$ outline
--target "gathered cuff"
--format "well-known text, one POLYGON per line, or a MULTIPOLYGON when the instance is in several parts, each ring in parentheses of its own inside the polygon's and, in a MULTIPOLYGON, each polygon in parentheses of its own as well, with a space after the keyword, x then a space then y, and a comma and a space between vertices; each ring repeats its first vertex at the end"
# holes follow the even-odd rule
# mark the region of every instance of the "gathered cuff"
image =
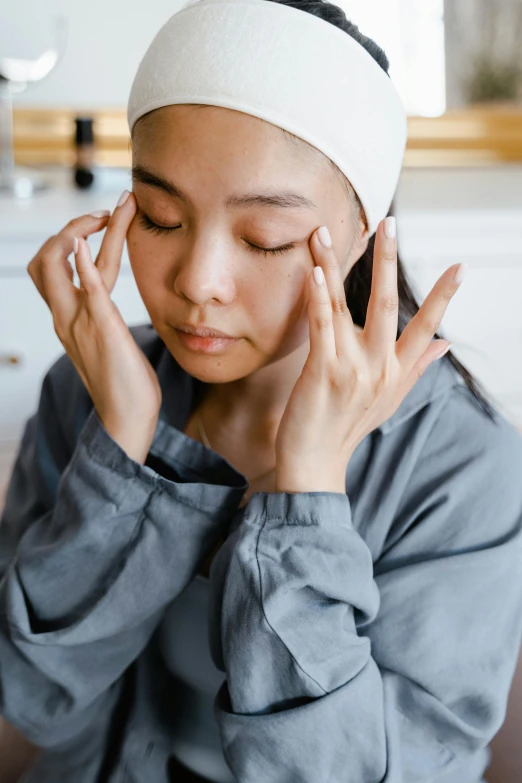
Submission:
POLYGON ((331 492, 276 493, 256 492, 251 497, 247 506, 244 521, 252 523, 263 522, 266 527, 272 523, 278 523, 308 525, 340 524, 345 525, 351 522, 351 509, 349 499, 346 494, 331 492))
POLYGON ((189 506, 206 511, 215 511, 221 507, 226 511, 236 508, 249 485, 247 478, 222 456, 204 446, 162 419, 158 421, 152 444, 145 465, 133 460, 107 431, 100 419, 94 407, 84 426, 82 439, 89 456, 99 464, 117 473, 122 477, 138 479, 151 489, 160 489, 189 506))

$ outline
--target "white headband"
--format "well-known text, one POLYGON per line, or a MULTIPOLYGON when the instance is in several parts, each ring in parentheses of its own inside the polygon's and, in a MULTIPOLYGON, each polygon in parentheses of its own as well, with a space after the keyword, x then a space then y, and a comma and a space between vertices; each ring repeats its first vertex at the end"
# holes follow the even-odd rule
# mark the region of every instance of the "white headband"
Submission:
POLYGON ((365 210, 371 235, 388 212, 400 175, 407 137, 407 118, 403 104, 389 77, 367 51, 349 35, 329 22, 290 6, 267 0, 199 0, 187 4, 161 27, 141 60, 130 91, 127 116, 130 131, 142 115, 165 105, 195 103, 226 107, 260 118, 303 139, 329 157, 349 179, 365 210))

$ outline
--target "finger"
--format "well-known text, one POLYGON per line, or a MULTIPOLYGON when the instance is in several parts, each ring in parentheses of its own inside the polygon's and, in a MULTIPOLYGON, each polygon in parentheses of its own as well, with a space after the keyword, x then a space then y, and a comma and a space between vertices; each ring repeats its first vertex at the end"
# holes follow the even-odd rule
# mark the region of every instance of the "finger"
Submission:
POLYGON ((443 339, 437 339, 431 341, 429 346, 422 356, 414 365, 406 378, 401 399, 405 397, 432 363, 443 357, 451 347, 452 343, 443 339))
POLYGON ((112 311, 112 304, 109 293, 99 271, 93 261, 89 246, 86 240, 82 238, 78 238, 78 248, 75 254, 76 266, 81 286, 88 298, 88 306, 90 314, 96 319, 100 320, 106 317, 107 313, 112 311))
POLYGON ((438 330, 449 303, 460 286, 467 268, 467 264, 458 264, 448 268, 438 280, 422 304, 419 310, 406 326, 396 344, 396 355, 405 372, 409 372, 422 356, 429 346, 438 330))
POLYGON ((53 240, 49 245, 47 253, 51 253, 57 264, 60 257, 63 267, 72 283, 74 280, 74 271, 68 260, 68 256, 74 251, 73 245, 76 238, 82 238, 86 240, 90 235, 96 233, 104 228, 111 214, 109 210, 100 210, 75 218, 68 222, 60 232, 56 236, 51 238, 53 240))
POLYGON ((49 237, 40 248, 36 255, 31 259, 26 268, 30 277, 38 291, 48 306, 49 304, 44 286, 41 265, 42 256, 47 250, 51 243, 54 239, 54 235, 49 237))
POLYGON ((394 349, 397 338, 399 303, 397 275, 397 246, 395 220, 394 216, 389 216, 379 224, 376 234, 373 264, 371 289, 364 331, 365 337, 365 344, 374 355, 386 356, 394 349))
MULTIPOLYGON (((320 237, 321 228, 313 233, 311 245, 315 261, 324 273, 326 290, 329 296, 333 332, 337 357, 344 358, 349 356, 353 357, 359 346, 352 317, 346 302, 346 295, 339 262, 333 246, 325 247, 322 243, 320 237)), ((326 240, 331 243, 330 232, 326 231, 326 240)))
POLYGON ((43 281, 43 277, 41 269, 40 262, 33 261, 28 265, 27 270, 28 273, 39 293, 49 307, 49 302, 45 290, 43 281))
POLYGON ((74 273, 68 258, 71 248, 67 251, 64 247, 69 238, 56 236, 52 238, 47 247, 39 257, 36 264, 33 278, 39 290, 52 312, 54 323, 59 325, 60 330, 66 329, 76 309, 78 291, 74 283, 74 273))
POLYGON ((46 289, 46 281, 53 287, 54 283, 54 272, 60 268, 74 289, 74 272, 68 258, 73 250, 73 241, 75 236, 86 237, 102 229, 110 215, 109 210, 101 210, 96 212, 72 219, 64 227, 59 233, 48 238, 28 265, 27 270, 30 276, 44 300, 51 307, 48 291, 46 289))
POLYGON ((74 237, 80 237, 86 239, 91 235, 100 231, 106 226, 111 214, 109 210, 100 210, 74 218, 68 222, 58 234, 52 238, 54 240, 53 245, 58 244, 67 249, 70 254, 72 247, 72 241, 74 237))
MULTIPOLYGON (((35 285, 38 292, 47 305, 49 305, 43 282, 43 278, 41 264, 41 256, 38 254, 31 259, 27 265, 27 273, 35 285)), ((39 253, 47 247, 51 238, 51 237, 41 246, 39 253)))
POLYGON ((308 360, 318 372, 322 373, 337 360, 336 345, 333 323, 333 314, 331 300, 324 273, 320 266, 315 266, 309 276, 308 316, 310 335, 310 351, 308 360))
POLYGON ((121 259, 129 227, 136 212, 137 205, 134 195, 128 191, 124 191, 122 197, 127 194, 123 202, 119 202, 112 215, 108 224, 95 264, 101 275, 108 291, 112 292, 118 276, 121 264, 121 259))

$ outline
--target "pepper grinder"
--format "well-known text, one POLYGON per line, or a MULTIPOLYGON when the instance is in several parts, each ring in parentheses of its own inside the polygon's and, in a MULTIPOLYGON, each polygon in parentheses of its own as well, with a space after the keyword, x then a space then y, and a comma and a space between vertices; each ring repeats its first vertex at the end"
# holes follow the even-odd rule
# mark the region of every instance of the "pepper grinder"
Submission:
POLYGON ((74 165, 74 181, 79 188, 84 189, 91 187, 94 181, 93 165, 94 161, 94 144, 93 121, 92 117, 75 117, 76 130, 75 137, 75 151, 76 153, 74 165))

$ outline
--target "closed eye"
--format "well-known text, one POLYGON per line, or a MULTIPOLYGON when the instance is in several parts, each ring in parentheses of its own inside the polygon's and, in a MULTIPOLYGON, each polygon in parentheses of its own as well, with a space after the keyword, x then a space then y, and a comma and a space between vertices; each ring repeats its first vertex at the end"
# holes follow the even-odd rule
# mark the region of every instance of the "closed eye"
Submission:
POLYGON ((158 234, 168 234, 179 228, 179 226, 169 227, 165 226, 161 226, 155 223, 148 218, 148 216, 143 213, 140 216, 140 222, 143 227, 147 230, 151 231, 158 234))
MULTIPOLYGON (((142 213, 139 219, 143 228, 159 235, 165 234, 169 234, 181 227, 179 226, 161 226, 155 223, 146 215, 142 213)), ((286 252, 296 247, 295 243, 288 243, 282 246, 274 248, 262 248, 247 242, 247 247, 250 252, 259 253, 263 253, 266 255, 272 254, 274 255, 286 252)))

